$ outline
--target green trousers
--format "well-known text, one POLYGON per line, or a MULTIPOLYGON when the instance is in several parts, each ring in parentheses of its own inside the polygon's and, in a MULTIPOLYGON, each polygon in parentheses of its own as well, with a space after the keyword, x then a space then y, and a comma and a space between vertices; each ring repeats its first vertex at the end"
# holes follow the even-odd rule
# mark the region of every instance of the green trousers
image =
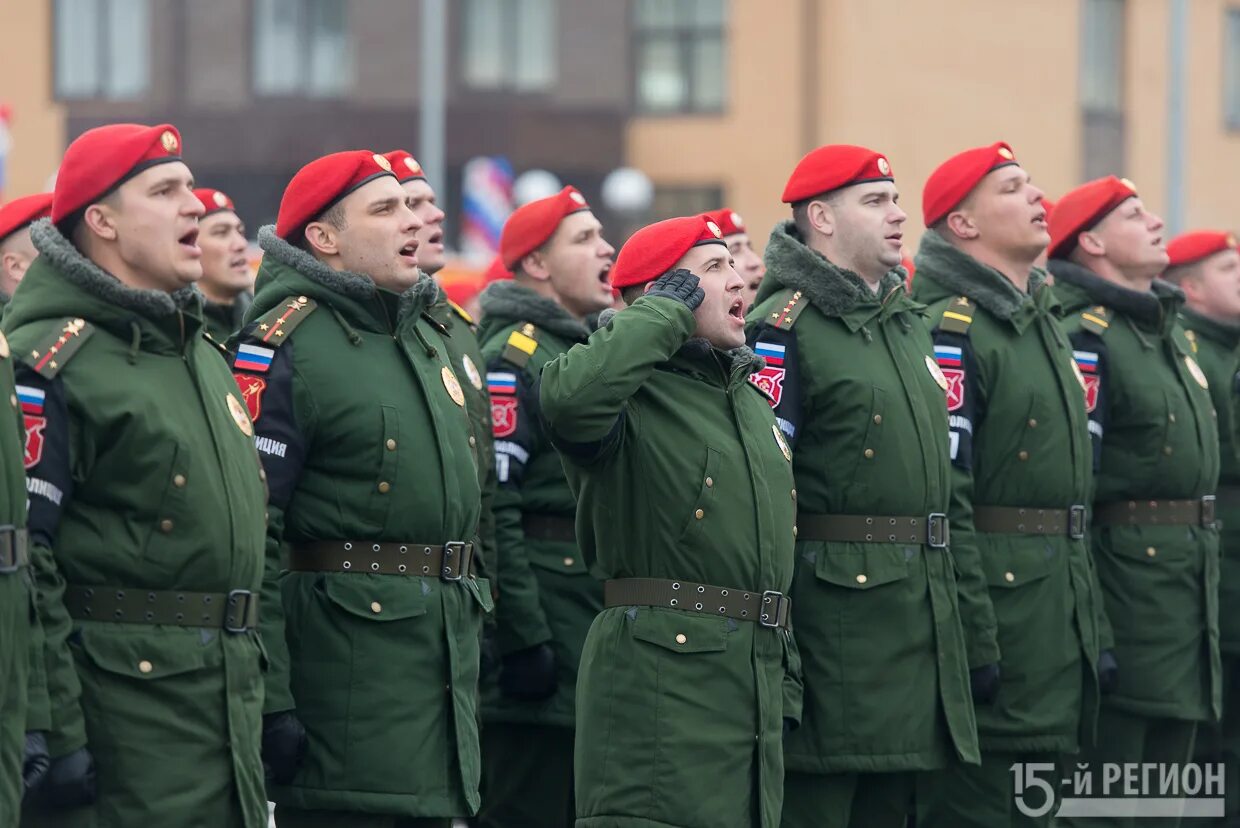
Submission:
POLYGON ((1225 818, 1220 820, 1188 819, 1182 821, 1183 826, 1211 826, 1215 828, 1240 828, 1240 654, 1224 653, 1222 657, 1223 705, 1223 719, 1221 723, 1200 724, 1198 728, 1195 755, 1196 761, 1204 763, 1222 763, 1225 771, 1225 818))
POLYGON ((785 774, 784 795, 781 828, 904 828, 911 809, 915 777, 912 772, 818 774, 789 771, 785 774))
POLYGON ((1046 781, 1054 797, 1059 779, 1059 755, 1046 753, 1023 754, 983 752, 981 765, 967 765, 956 762, 947 769, 919 774, 916 787, 916 828, 1034 828, 1054 825, 1055 804, 1048 808, 1045 792, 1031 789, 1018 804, 1015 788, 1016 777, 1011 769, 1014 764, 1041 766, 1036 775, 1046 781))
POLYGON ((475 823, 480 828, 572 828, 575 818, 573 787, 573 750, 574 732, 571 728, 529 724, 485 723, 481 735, 482 767, 482 805, 475 823))
MULTIPOLYGON (((1096 788, 1104 763, 1119 763, 1185 764, 1193 760, 1197 722, 1152 718, 1126 712, 1104 704, 1099 715, 1097 744, 1083 751, 1078 761, 1091 764, 1096 788)), ((1066 828, 1177 828, 1180 824, 1180 818, 1124 817, 1069 817, 1060 819, 1060 824, 1066 828)))
POLYGON ((277 806, 275 818, 277 828, 406 828, 451 828, 452 818, 427 818, 357 813, 337 811, 305 810, 277 806))

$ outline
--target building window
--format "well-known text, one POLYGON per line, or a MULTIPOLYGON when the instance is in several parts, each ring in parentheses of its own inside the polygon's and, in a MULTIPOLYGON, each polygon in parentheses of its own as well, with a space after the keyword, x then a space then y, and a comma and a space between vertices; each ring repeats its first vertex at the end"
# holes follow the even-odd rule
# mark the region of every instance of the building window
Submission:
POLYGON ((1126 134, 1124 108, 1125 16, 1125 0, 1082 0, 1079 90, 1083 123, 1083 177, 1088 180, 1111 174, 1124 174, 1126 134))
POLYGON ((726 85, 725 32, 727 20, 727 0, 637 0, 635 11, 636 102, 638 110, 644 113, 718 112, 724 108, 727 92, 726 85))
POLYGON ((462 78, 470 87, 522 91, 539 91, 551 87, 556 80, 557 66, 557 27, 556 0, 465 0, 463 21, 462 78))
POLYGON ((63 99, 75 98, 130 99, 140 97, 147 91, 149 82, 150 24, 147 0, 54 0, 54 56, 56 96, 63 99))
POLYGON ((656 185, 651 210, 650 221, 657 221, 673 217, 694 215, 719 208, 723 201, 722 186, 670 186, 656 185))
POLYGON ((346 0, 254 0, 254 87, 257 94, 318 97, 342 96, 351 88, 353 75, 353 58, 346 11, 346 0))
POLYGON ((1229 8, 1226 13, 1224 56, 1224 90, 1225 100, 1224 104, 1226 124, 1229 129, 1240 129, 1240 8, 1229 8))

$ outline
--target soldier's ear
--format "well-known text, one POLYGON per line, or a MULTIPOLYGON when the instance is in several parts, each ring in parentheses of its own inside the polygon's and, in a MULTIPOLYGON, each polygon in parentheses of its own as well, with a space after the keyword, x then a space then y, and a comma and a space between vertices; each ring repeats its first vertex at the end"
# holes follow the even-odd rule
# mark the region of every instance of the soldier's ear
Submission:
POLYGON ((324 256, 334 256, 339 254, 339 241, 334 227, 327 222, 314 221, 308 224, 304 231, 305 239, 311 252, 324 256))
POLYGON ((1100 236, 1093 232, 1083 232, 1079 234, 1077 247, 1082 251, 1092 256, 1100 257, 1106 255, 1106 247, 1104 242, 1100 236))
POLYGON ((519 269, 527 276, 539 281, 547 281, 550 277, 549 266, 543 251, 539 249, 532 252, 523 258, 519 264, 519 269))
POLYGON ((964 240, 971 240, 977 238, 980 234, 973 220, 965 212, 957 211, 949 214, 946 219, 946 224, 950 233, 957 238, 964 240))
POLYGON ((807 217, 812 228, 825 236, 833 236, 835 227, 835 216, 833 210, 826 200, 816 200, 810 202, 807 208, 807 217))
POLYGON ((108 205, 104 203, 96 203, 88 206, 83 214, 82 223, 89 232, 105 240, 111 241, 117 239, 116 218, 115 211, 108 205))

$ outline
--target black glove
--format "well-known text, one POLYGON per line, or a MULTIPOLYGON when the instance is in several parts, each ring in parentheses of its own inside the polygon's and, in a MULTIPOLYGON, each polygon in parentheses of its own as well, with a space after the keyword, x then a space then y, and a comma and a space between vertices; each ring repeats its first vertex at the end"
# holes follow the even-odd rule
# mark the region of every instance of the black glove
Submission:
POLYGON ((787 717, 783 717, 782 721, 783 723, 783 736, 786 738, 795 730, 799 727, 799 723, 794 719, 787 717))
POLYGON ((1109 695, 1115 691, 1118 685, 1119 675, 1119 665, 1113 650, 1105 649, 1100 652, 1097 664, 1097 668, 1099 688, 1102 695, 1109 695))
POLYGON ((973 700, 975 705, 988 705, 993 703, 997 697, 1000 686, 1000 670, 998 662, 970 669, 970 686, 973 700))
POLYGON ((45 736, 42 731, 32 731, 25 734, 22 775, 24 792, 28 792, 39 784, 51 765, 51 761, 45 736))
POLYGON ((704 301, 705 293, 699 286, 699 278, 686 269, 680 268, 664 274, 652 282, 646 291, 645 295, 653 297, 659 296, 672 299, 682 303, 691 311, 695 311, 704 301))
POLYGON ((306 731, 296 716, 294 711, 283 711, 264 715, 261 745, 261 751, 265 777, 268 784, 287 785, 292 781, 303 759, 307 744, 306 731))
POLYGON ((93 758, 85 746, 71 753, 52 759, 50 765, 40 781, 29 790, 28 800, 33 807, 44 809, 64 810, 85 806, 94 802, 96 797, 96 776, 93 758))
POLYGON ((502 659, 499 680, 500 691, 507 697, 522 701, 541 701, 551 696, 556 691, 556 662, 554 653, 548 644, 544 643, 505 655, 502 659))

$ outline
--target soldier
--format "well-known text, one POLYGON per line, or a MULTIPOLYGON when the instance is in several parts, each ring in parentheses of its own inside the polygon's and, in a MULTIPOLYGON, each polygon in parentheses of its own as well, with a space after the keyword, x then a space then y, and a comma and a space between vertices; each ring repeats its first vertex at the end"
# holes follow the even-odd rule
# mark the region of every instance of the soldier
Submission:
POLYGON ((749 340, 768 365, 753 379, 773 396, 776 420, 794 448, 798 496, 797 571, 793 586, 794 622, 805 675, 803 725, 785 740, 784 828, 819 826, 903 828, 914 790, 914 771, 942 768, 950 757, 977 764, 978 756, 962 627, 954 599, 955 574, 948 548, 949 470, 944 382, 934 361, 929 326, 905 292, 900 249, 904 214, 887 158, 862 146, 822 146, 801 159, 782 194, 794 218, 775 227, 766 250, 767 275, 750 318, 749 340))
POLYGON ((1091 458, 1082 385, 1073 371, 1070 346, 1054 315, 1055 299, 1035 261, 1049 240, 1040 193, 1006 142, 964 151, 941 164, 928 179, 923 194, 924 234, 916 258, 915 298, 928 304, 937 361, 946 377, 953 473, 951 550, 960 570, 959 599, 965 630, 982 761, 978 768, 958 764, 922 778, 918 791, 918 828, 1051 824, 1056 807, 1027 791, 1023 803, 1032 814, 1017 809, 1014 766, 1049 765, 1039 772, 1050 773, 1062 755, 1078 750, 1081 733, 1092 733, 1098 693, 1100 601, 1086 543, 1085 513, 1090 489, 1091 458))
POLYGON ((31 223, 50 214, 53 195, 49 192, 16 199, 0 207, 0 313, 7 305, 15 290, 37 253, 30 236, 29 227, 31 223))
POLYGON ((440 290, 417 266, 417 220, 385 156, 361 150, 331 154, 303 166, 284 191, 276 225, 258 231, 264 255, 257 292, 232 365, 253 417, 270 491, 268 549, 288 548, 289 568, 280 578, 283 614, 270 613, 263 632, 271 656, 264 721, 264 749, 280 826, 447 826, 453 816, 473 814, 479 805, 476 705, 481 614, 491 606, 489 585, 471 572, 480 507, 479 479, 464 392, 439 325, 427 314, 440 290))
POLYGON ((745 281, 745 287, 742 293, 747 313, 755 303, 758 291, 766 270, 762 257, 755 251, 742 218, 737 212, 727 208, 701 214, 703 218, 714 222, 720 227, 737 271, 745 281))
POLYGON ((574 820, 573 793, 574 698, 579 658, 589 625, 603 608, 602 584, 591 577, 573 532, 576 506, 562 463, 540 422, 537 380, 544 365, 590 335, 584 319, 610 306, 612 293, 607 278, 615 251, 602 236, 602 226, 578 190, 567 186, 559 194, 524 205, 508 218, 501 237, 501 257, 515 278, 493 283, 482 296, 482 336, 491 396, 499 486, 496 515, 500 570, 497 640, 502 659, 500 671, 484 684, 484 801, 479 821, 482 828, 535 825, 544 828, 571 828, 574 820))
MULTIPOLYGON (((1184 299, 1181 290, 1156 278, 1168 264, 1161 219, 1147 210, 1130 183, 1110 176, 1079 187, 1058 200, 1051 221, 1050 263, 1077 366, 1084 377, 1096 468, 1092 527, 1093 553, 1111 627, 1103 630, 1103 648, 1113 647, 1120 667, 1114 692, 1105 699, 1099 719, 1097 744, 1084 753, 1094 769, 1106 762, 1184 763, 1191 760, 1197 723, 1218 719, 1221 697, 1218 640, 1218 532, 1214 522, 1214 496, 1219 470, 1218 431, 1206 378, 1177 319, 1184 299)), ((1069 820, 1068 825, 1116 826, 1137 824, 1129 818, 1069 820)))
POLYGON ((232 200, 222 191, 200 187, 193 192, 203 205, 204 214, 200 221, 199 244, 203 251, 202 261, 203 275, 197 286, 204 296, 203 309, 207 332, 216 342, 223 343, 239 330, 252 299, 253 279, 247 258, 248 244, 243 223, 236 213, 232 200))
MULTIPOLYGON (((471 424, 471 435, 481 490, 481 506, 479 530, 480 546, 474 553, 479 574, 489 574, 486 563, 495 553, 495 531, 493 505, 497 486, 491 424, 491 403, 482 374, 483 359, 473 318, 466 310, 452 300, 441 290, 440 298, 428 308, 428 314, 442 330, 444 344, 454 370, 459 366, 466 381, 462 383, 471 424)), ((426 275, 435 276, 446 264, 442 225, 445 214, 436 203, 436 197, 419 162, 405 150, 394 150, 384 154, 406 194, 409 205, 422 226, 416 232, 418 266, 426 275)))
MULTIPOLYGON (((1180 316, 1194 355, 1206 377, 1217 418, 1220 444, 1220 483, 1217 493, 1217 514, 1221 527, 1220 606, 1240 607, 1240 443, 1237 396, 1240 385, 1240 254, 1234 234, 1222 231, 1199 231, 1182 234, 1167 245, 1170 266, 1162 278, 1182 289, 1186 300, 1180 316)), ((1199 732, 1196 755, 1200 761, 1223 762, 1226 769, 1226 815, 1232 824, 1240 821, 1240 705, 1240 618, 1234 612, 1220 613, 1219 623, 1223 695, 1223 721, 1199 732)))
POLYGON ((5 328, 16 359, 17 396, 24 419, 31 555, 37 576, 51 714, 47 739, 54 764, 28 798, 27 824, 46 826, 218 825, 263 828, 268 821, 259 751, 262 649, 255 629, 263 564, 264 488, 250 420, 220 351, 202 336, 200 296, 191 286, 202 276, 198 221, 202 211, 175 127, 120 124, 89 130, 68 147, 57 179, 51 216, 30 228, 38 252, 5 315, 5 328))
POLYGON ((577 538, 588 563, 607 577, 605 608, 589 629, 579 673, 575 766, 577 825, 773 828, 778 825, 783 787, 782 729, 799 718, 800 686, 794 648, 787 630, 796 509, 791 453, 763 395, 746 378, 762 364, 744 344, 743 286, 715 224, 696 216, 663 221, 637 231, 621 251, 610 279, 630 304, 590 338, 549 363, 543 370, 540 400, 550 434, 564 459, 571 489, 578 498, 577 538))

